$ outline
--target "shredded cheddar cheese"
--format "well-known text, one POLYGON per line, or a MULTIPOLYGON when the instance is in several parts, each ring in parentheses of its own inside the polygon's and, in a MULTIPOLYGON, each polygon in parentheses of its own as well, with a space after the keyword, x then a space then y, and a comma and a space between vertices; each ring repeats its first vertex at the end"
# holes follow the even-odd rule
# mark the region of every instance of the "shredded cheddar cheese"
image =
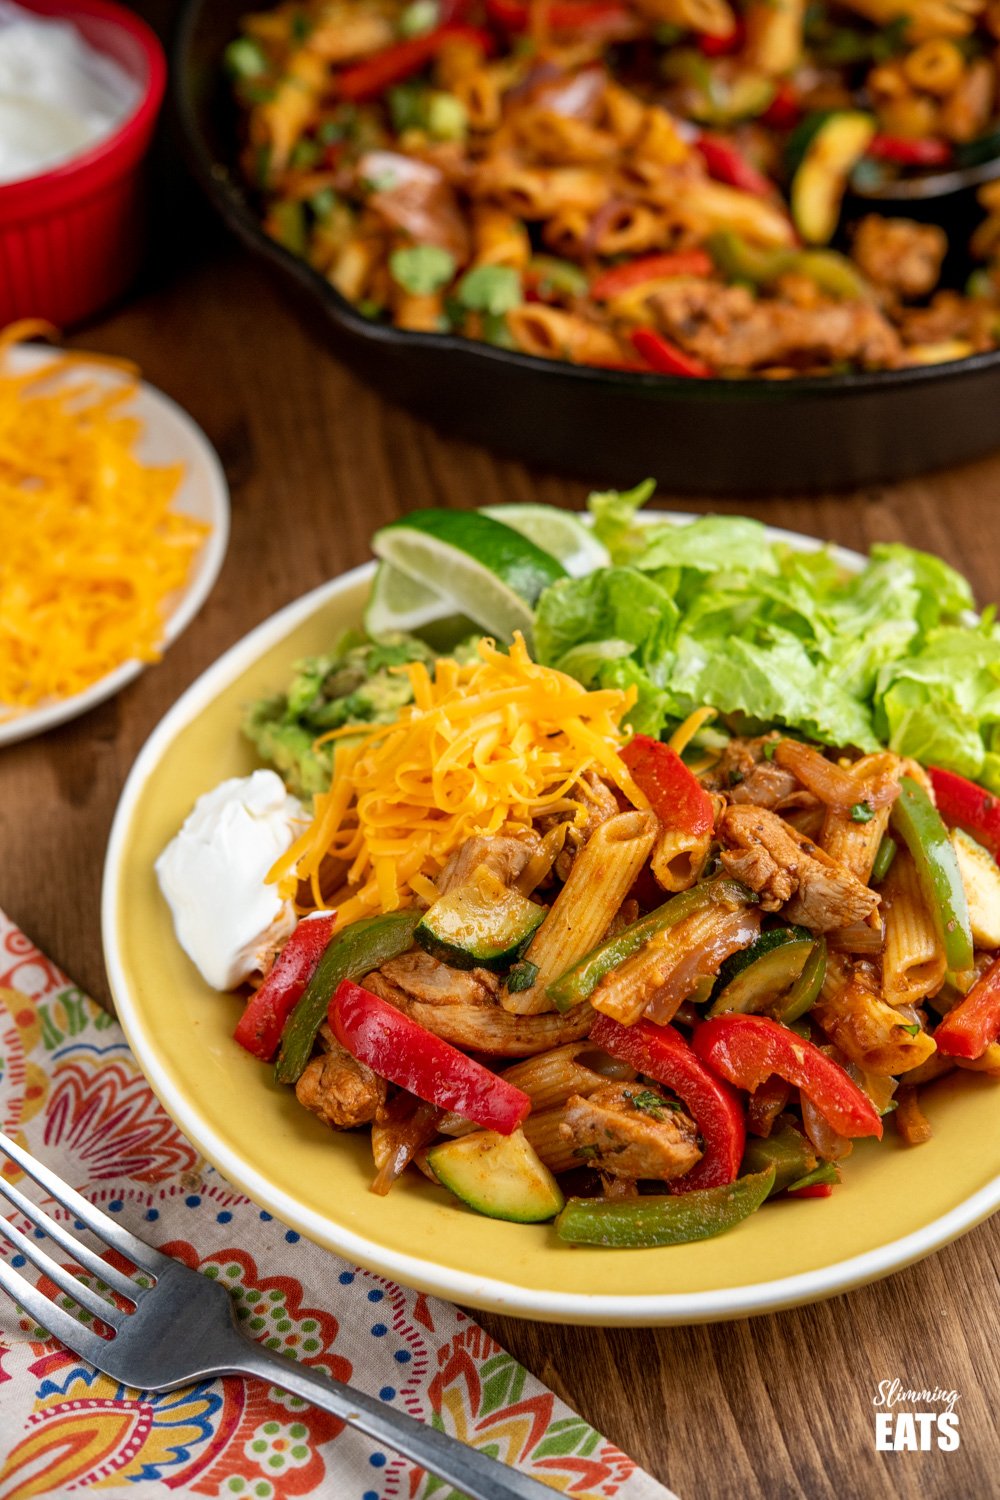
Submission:
POLYGON ((171 508, 183 474, 182 466, 143 466, 134 451, 142 425, 122 410, 137 390, 135 368, 93 355, 61 355, 30 373, 16 375, 2 365, 5 352, 22 339, 55 331, 33 322, 11 325, 0 339, 0 721, 50 698, 62 698, 81 691, 129 659, 157 660, 163 635, 165 600, 183 584, 208 527, 171 508), (74 372, 81 363, 111 363, 126 377, 112 390, 74 372))
POLYGON ((506 656, 487 640, 479 642, 478 661, 463 665, 450 658, 436 661, 433 678, 421 662, 398 669, 409 675, 415 699, 391 725, 347 726, 323 737, 338 742, 331 790, 315 798, 313 822, 271 870, 270 881, 309 881, 314 904, 336 906, 338 927, 365 915, 434 899, 433 879, 470 836, 528 829, 537 815, 562 811, 584 822, 587 802, 580 795, 580 779, 591 769, 619 788, 639 808, 648 805, 618 754, 627 737, 619 722, 634 701, 634 690, 587 691, 568 675, 532 662, 520 634, 506 656))

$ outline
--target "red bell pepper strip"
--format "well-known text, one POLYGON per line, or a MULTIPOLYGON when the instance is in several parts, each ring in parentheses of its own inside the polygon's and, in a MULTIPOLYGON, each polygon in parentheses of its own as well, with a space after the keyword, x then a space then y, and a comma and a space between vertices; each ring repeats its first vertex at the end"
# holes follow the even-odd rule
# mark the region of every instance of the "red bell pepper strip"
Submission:
POLYGON ((771 182, 755 167, 728 141, 719 136, 701 133, 694 144, 704 162, 710 176, 714 179, 759 197, 772 197, 773 193, 771 182))
POLYGON ((949 165, 953 158, 953 148, 949 142, 936 138, 913 139, 880 134, 876 134, 869 143, 865 153, 869 158, 900 165, 932 167, 949 165))
POLYGON ((632 330, 630 337, 633 347, 652 369, 662 374, 696 378, 711 378, 714 373, 710 366, 700 359, 682 350, 653 329, 644 327, 632 330))
POLYGON ((849 1138, 883 1134, 882 1121, 867 1094, 851 1079, 847 1072, 818 1048, 775 1020, 760 1015, 728 1014, 704 1021, 693 1034, 692 1046, 698 1057, 728 1082, 751 1093, 776 1073, 804 1093, 836 1132, 849 1138))
POLYGON ((234 1037, 245 1049, 263 1061, 271 1061, 278 1046, 286 1021, 306 988, 331 937, 336 913, 324 913, 301 920, 289 938, 268 975, 249 1001, 234 1031, 234 1037))
POLYGON ((423 69, 446 44, 458 40, 465 40, 476 44, 487 54, 493 50, 493 40, 489 33, 479 28, 461 24, 447 24, 425 34, 390 46, 341 72, 337 77, 335 85, 338 96, 352 102, 361 102, 376 98, 388 89, 423 69))
POLYGON ((714 261, 703 249, 647 256, 603 271, 590 283, 589 295, 598 300, 607 300, 644 283, 672 276, 685 276, 708 277, 714 270, 714 261))
POLYGON ((778 81, 773 98, 767 108, 759 117, 760 122, 768 127, 780 130, 790 129, 797 124, 803 112, 800 96, 794 85, 787 79, 778 81))
POLYGON ((731 31, 720 35, 702 33, 697 36, 697 46, 703 56, 711 58, 731 55, 741 50, 746 40, 746 28, 742 18, 736 17, 736 23, 731 31))
POLYGON ((531 1109, 530 1096, 402 1014, 397 1008, 348 979, 341 983, 329 1005, 328 1021, 338 1041, 357 1059, 373 1069, 377 1074, 429 1103, 454 1112, 485 1128, 509 1136, 522 1122, 531 1109))
POLYGON ((620 754, 639 788, 647 797, 653 811, 666 830, 702 835, 711 831, 714 823, 713 805, 709 795, 673 748, 646 735, 636 734, 620 754))
MULTIPOLYGON (((632 19, 632 10, 621 0, 554 0, 554 3, 539 7, 540 16, 552 31, 575 31, 600 30, 610 23, 615 24, 632 19)), ((486 0, 486 13, 490 20, 505 30, 519 32, 528 30, 531 20, 531 7, 527 0, 486 0)))
POLYGON ((1000 1039, 1000 960, 997 960, 971 990, 941 1021, 934 1033, 934 1039, 940 1052, 945 1055, 969 1059, 979 1058, 992 1043, 1000 1039))
POLYGON ((1000 860, 1000 799, 976 784, 949 770, 931 767, 929 773, 938 810, 946 822, 957 825, 969 833, 1000 860))
POLYGON ((688 1174, 670 1183, 672 1192, 683 1192, 729 1184, 737 1179, 745 1145, 745 1128, 742 1108, 736 1094, 701 1063, 679 1031, 671 1026, 660 1026, 644 1019, 627 1027, 607 1016, 599 1015, 589 1035, 593 1045, 630 1064, 639 1072, 663 1084, 681 1099, 695 1120, 704 1145, 704 1156, 688 1174))
POLYGON ((815 1183, 801 1188, 788 1190, 787 1196, 798 1198, 827 1198, 833 1194, 833 1185, 829 1183, 815 1183))

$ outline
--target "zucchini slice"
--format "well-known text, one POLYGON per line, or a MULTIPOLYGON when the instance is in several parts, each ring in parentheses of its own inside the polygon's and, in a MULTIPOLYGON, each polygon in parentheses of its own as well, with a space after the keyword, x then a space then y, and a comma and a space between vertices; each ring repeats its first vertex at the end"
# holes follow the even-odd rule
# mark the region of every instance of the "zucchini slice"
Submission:
POLYGON ((466 969, 482 967, 498 972, 506 970, 522 953, 546 914, 546 910, 506 885, 485 866, 479 866, 469 882, 438 898, 427 911, 415 931, 415 941, 435 957, 457 968, 466 969))
POLYGON ((732 957, 742 961, 736 964, 731 958, 728 973, 725 966, 720 972, 721 986, 708 1014, 714 1016, 731 1012, 760 1013, 771 1008, 799 979, 815 946, 813 935, 800 928, 776 928, 764 933, 756 942, 732 957))
POLYGON ((842 200, 850 173, 864 154, 875 132, 875 118, 861 111, 835 111, 818 125, 792 178, 790 197, 792 216, 796 227, 806 242, 820 245, 829 243, 836 229, 842 200))
POLYGON ((552 1174, 539 1158, 520 1129, 507 1136, 491 1131, 478 1131, 434 1147, 428 1153, 428 1162, 438 1180, 471 1209, 490 1217, 520 1223, 539 1223, 553 1218, 564 1206, 563 1194, 552 1174))
POLYGON ((971 931, 975 946, 994 948, 1000 945, 1000 867, 990 853, 963 829, 954 828, 951 835, 968 906, 971 931))

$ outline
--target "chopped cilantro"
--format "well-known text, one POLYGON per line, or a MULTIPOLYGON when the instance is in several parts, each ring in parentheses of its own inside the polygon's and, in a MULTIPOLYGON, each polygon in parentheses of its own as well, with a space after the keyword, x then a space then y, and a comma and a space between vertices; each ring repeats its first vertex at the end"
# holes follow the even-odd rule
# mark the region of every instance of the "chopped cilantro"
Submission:
POLYGON ((734 769, 729 772, 728 782, 730 787, 738 785, 746 779, 743 771, 738 769, 734 769))
POLYGON ((317 164, 321 154, 321 149, 316 140, 304 136, 295 145, 290 156, 290 164, 294 169, 309 170, 317 164))
POLYGON ((601 1151, 599 1146, 595 1144, 588 1144, 575 1147, 572 1154, 582 1161, 592 1161, 600 1157, 601 1151))
POLYGON ((230 73, 241 79, 257 78, 266 72, 268 68, 266 55, 256 41, 249 37, 240 37, 230 43, 225 50, 224 57, 225 64, 230 73))
POLYGON ((866 801, 861 801, 852 805, 850 812, 851 819, 856 823, 866 823, 872 820, 875 816, 875 812, 870 803, 866 801))
POLYGON ((529 960, 523 959, 512 967, 507 978, 507 989, 509 993, 518 993, 531 988, 537 977, 540 967, 529 960))
POLYGON ((771 762, 774 758, 778 743, 777 739, 766 742, 763 748, 763 755, 765 760, 771 762))
POLYGON ((397 186, 398 178, 394 171, 388 170, 374 177, 363 179, 362 186, 368 193, 373 194, 392 191, 397 186))
POLYGON ((312 23, 308 15, 300 10, 293 15, 291 22, 291 38, 298 45, 302 45, 308 38, 312 30, 312 23))
POLYGON ((487 312, 482 314, 482 336, 485 342, 500 348, 513 349, 517 347, 516 343, 507 324, 505 314, 498 315, 487 312))
POLYGON ((626 1094, 625 1096, 636 1110, 649 1115, 656 1121, 662 1121, 664 1117, 664 1110, 673 1107, 663 1097, 651 1090, 646 1089, 634 1094, 626 1094))
POLYGON ((314 194, 310 201, 310 206, 317 219, 325 219, 330 215, 336 206, 338 201, 336 193, 331 188, 327 187, 314 194))
POLYGON ((901 1023, 901 1028, 905 1031, 912 1037, 916 1037, 921 1033, 922 1029, 921 1025, 917 1022, 909 1024, 901 1023))
POLYGON ((463 277, 457 288, 458 301, 463 308, 499 316, 520 305, 522 301, 522 291, 520 273, 513 268, 496 265, 483 265, 474 268, 463 277))
POLYGON ((398 249, 390 255, 389 264, 392 277, 404 290, 414 295, 432 295, 449 283, 455 274, 456 266, 455 260, 451 253, 439 246, 426 244, 398 249))
POLYGON ((411 129, 423 129, 426 122, 426 96, 428 91, 424 85, 410 81, 398 85, 390 89, 386 97, 394 130, 399 134, 411 129))
POLYGON ((401 13, 397 25, 398 33, 403 37, 409 39, 425 34, 431 31, 440 24, 440 8, 436 0, 412 0, 401 13))

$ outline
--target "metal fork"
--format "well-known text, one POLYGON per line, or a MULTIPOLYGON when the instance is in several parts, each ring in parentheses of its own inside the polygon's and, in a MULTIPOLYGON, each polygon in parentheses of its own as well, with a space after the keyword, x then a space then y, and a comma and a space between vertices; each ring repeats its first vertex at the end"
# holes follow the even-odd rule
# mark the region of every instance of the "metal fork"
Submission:
POLYGON ((67 1295, 108 1327, 113 1336, 103 1338, 49 1298, 0 1257, 0 1286, 39 1324, 100 1371, 138 1390, 163 1391, 219 1375, 243 1375, 265 1380, 316 1405, 410 1459, 474 1500, 552 1500, 552 1489, 357 1390, 262 1346, 241 1331, 226 1287, 145 1244, 87 1200, 0 1131, 0 1150, 101 1240, 154 1279, 146 1288, 103 1260, 0 1175, 0 1195, 71 1257, 76 1264, 134 1305, 126 1312, 77 1278, 42 1249, 36 1239, 0 1217, 0 1234, 67 1295))

